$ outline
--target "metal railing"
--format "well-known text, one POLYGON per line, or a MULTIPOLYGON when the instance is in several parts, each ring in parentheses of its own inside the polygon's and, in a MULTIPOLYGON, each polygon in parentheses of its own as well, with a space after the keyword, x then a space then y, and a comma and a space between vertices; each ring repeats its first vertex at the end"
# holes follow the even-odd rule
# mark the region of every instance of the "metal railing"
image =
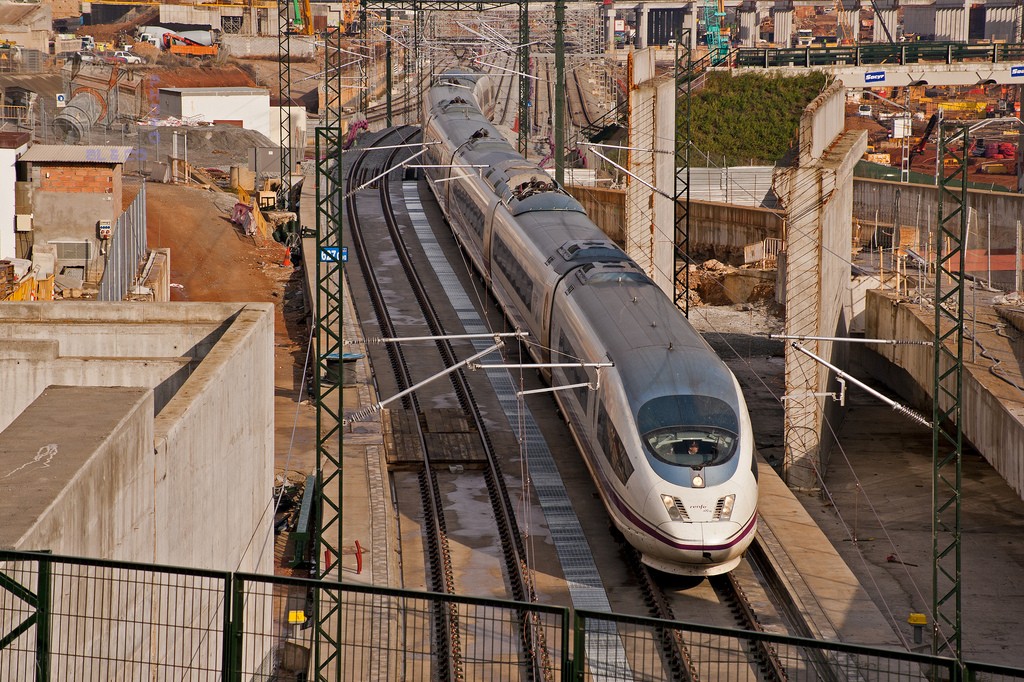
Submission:
POLYGON ((995 63, 1024 61, 1024 44, 993 43, 985 44, 972 44, 956 42, 908 42, 894 44, 886 43, 833 47, 779 48, 740 48, 734 51, 731 65, 738 67, 775 67, 845 65, 854 66, 892 64, 933 63, 952 64, 964 62, 982 62, 995 63))
POLYGON ((0 677, 6 681, 179 679, 234 682, 306 679, 315 647, 326 645, 315 640, 317 611, 326 602, 339 605, 327 626, 335 636, 338 669, 329 672, 333 680, 434 680, 437 669, 433 625, 439 615, 457 611, 466 680, 602 680, 674 679, 658 647, 666 632, 683 640, 702 679, 745 679, 750 664, 743 652, 760 640, 775 650, 790 680, 972 680, 999 681, 1024 680, 1024 670, 972 663, 962 666, 950 658, 699 625, 541 605, 290 578, 7 551, 0 551, 0 677), (547 649, 536 656, 524 656, 520 625, 524 616, 543 637, 531 638, 547 649), (530 661, 545 662, 538 671, 530 661))

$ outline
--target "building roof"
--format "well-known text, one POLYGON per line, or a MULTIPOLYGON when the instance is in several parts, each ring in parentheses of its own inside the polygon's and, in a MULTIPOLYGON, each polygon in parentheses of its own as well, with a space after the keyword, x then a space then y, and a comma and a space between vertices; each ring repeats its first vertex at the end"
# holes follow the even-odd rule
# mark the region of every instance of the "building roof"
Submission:
POLYGON ((269 97, 269 90, 265 88, 242 87, 168 87, 166 88, 159 88, 160 92, 168 92, 182 95, 193 96, 221 96, 244 95, 248 96, 257 95, 265 95, 269 97))
POLYGON ((20 157, 20 161, 37 162, 111 164, 124 164, 132 154, 133 147, 123 146, 83 145, 79 146, 67 145, 50 145, 36 144, 31 147, 20 157))
POLYGON ((31 138, 31 134, 27 132, 0 131, 0 148, 5 149, 17 149, 22 146, 28 144, 31 138))

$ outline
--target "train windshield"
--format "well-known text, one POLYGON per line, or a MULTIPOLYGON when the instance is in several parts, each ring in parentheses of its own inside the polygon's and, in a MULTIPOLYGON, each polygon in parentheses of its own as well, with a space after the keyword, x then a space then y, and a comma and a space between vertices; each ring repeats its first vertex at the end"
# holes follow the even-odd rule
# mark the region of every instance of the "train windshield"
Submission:
POLYGON ((722 400, 708 396, 686 395, 657 397, 643 405, 638 412, 637 421, 642 438, 649 452, 659 460, 674 466, 699 467, 719 465, 729 460, 735 452, 738 441, 738 419, 734 410, 722 400))

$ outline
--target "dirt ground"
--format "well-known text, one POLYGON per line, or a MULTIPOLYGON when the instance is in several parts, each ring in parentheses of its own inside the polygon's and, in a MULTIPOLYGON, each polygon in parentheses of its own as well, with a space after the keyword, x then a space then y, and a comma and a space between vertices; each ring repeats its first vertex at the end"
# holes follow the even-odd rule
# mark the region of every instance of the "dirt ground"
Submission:
MULTIPOLYGON (((258 246, 251 238, 245 237, 229 219, 229 209, 235 204, 232 195, 187 187, 149 183, 147 187, 147 233, 150 248, 165 247, 171 250, 172 301, 273 302, 275 307, 275 429, 276 474, 279 481, 286 477, 293 482, 302 482, 315 468, 315 408, 308 403, 301 378, 308 345, 309 330, 304 317, 300 269, 282 266, 285 253, 283 246, 274 242, 258 246)), ((280 566, 284 547, 279 537, 276 566, 280 566)), ((273 491, 267 491, 268 501, 273 491)))

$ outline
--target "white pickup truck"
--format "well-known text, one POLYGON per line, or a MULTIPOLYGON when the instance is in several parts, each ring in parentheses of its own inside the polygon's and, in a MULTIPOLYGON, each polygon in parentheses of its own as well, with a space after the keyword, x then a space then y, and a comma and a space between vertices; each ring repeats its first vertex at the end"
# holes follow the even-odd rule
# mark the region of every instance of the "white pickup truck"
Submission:
POLYGON ((115 51, 112 57, 113 61, 129 64, 143 64, 143 58, 128 51, 115 51))

